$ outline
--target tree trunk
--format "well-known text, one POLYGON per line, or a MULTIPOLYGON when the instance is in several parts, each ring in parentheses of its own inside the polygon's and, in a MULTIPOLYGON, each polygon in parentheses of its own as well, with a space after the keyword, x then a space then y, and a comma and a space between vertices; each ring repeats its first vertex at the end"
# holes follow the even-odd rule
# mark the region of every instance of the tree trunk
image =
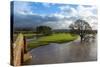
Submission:
POLYGON ((83 38, 82 36, 81 39, 81 43, 83 39, 83 38))
POLYGON ((81 39, 81 43, 83 40, 83 35, 80 35, 81 39))

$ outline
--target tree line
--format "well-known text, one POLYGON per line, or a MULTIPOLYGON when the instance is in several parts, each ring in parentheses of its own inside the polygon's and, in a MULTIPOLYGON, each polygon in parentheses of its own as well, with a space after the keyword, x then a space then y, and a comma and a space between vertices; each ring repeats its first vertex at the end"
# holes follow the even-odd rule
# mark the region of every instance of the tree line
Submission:
MULTIPOLYGON (((89 23, 84 20, 80 19, 77 20, 71 24, 69 25, 70 33, 72 34, 76 34, 80 36, 81 40, 82 41, 84 37, 88 34, 92 34, 91 33, 93 34, 97 32, 98 31, 93 31, 91 25, 90 27, 89 23)), ((48 26, 37 26, 36 28, 36 32, 37 34, 41 34, 45 36, 48 35, 50 35, 54 32, 52 32, 52 28, 48 26)), ((24 30, 29 30, 27 29, 21 29, 24 30)), ((30 30, 32 30, 31 27, 30 30)))

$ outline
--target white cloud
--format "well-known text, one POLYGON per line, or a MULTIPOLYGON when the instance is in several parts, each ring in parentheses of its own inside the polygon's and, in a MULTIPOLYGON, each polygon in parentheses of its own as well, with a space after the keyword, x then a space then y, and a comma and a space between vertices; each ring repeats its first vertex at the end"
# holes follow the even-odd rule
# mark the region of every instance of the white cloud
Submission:
POLYGON ((30 5, 28 5, 30 4, 26 2, 20 3, 22 2, 14 2, 14 13, 16 14, 20 14, 24 15, 31 14, 33 13, 30 5))
POLYGON ((72 8, 71 7, 71 11, 72 11, 70 15, 73 16, 77 16, 77 13, 76 9, 72 8))
POLYGON ((89 23, 92 28, 92 29, 97 30, 98 23, 98 19, 95 17, 89 17, 85 19, 88 23, 89 21, 89 23))
POLYGON ((73 16, 76 17, 77 15, 77 10, 74 8, 68 5, 64 6, 62 6, 58 8, 62 11, 58 14, 61 14, 68 18, 73 16))
POLYGON ((77 7, 78 15, 79 17, 85 20, 91 25, 92 29, 97 29, 97 22, 98 24, 97 19, 98 21, 97 17, 97 13, 92 12, 95 11, 97 11, 95 6, 87 7, 81 6, 81 5, 77 7))
POLYGON ((75 21, 75 20, 72 19, 68 20, 68 18, 74 17, 78 17, 76 20, 79 18, 81 18, 89 23, 92 28, 93 29, 97 29, 97 14, 96 14, 92 12, 96 10, 96 7, 92 6, 94 7, 90 6, 92 7, 86 7, 81 5, 77 7, 77 9, 74 8, 69 6, 65 6, 59 7, 61 11, 60 13, 56 13, 49 16, 54 17, 58 17, 60 20, 56 22, 48 22, 43 24, 48 25, 53 27, 51 28, 53 28, 57 29, 55 28, 61 29, 59 28, 63 29, 67 29, 71 23, 75 21), (70 12, 67 12, 67 10, 70 10, 70 12), (67 16, 67 14, 68 14, 68 15, 67 16), (64 18, 65 18, 65 19, 64 20, 64 18))
POLYGON ((63 10, 62 11, 66 9, 70 9, 71 8, 67 5, 68 6, 64 6, 58 7, 61 9, 59 10, 63 10))
POLYGON ((74 21, 70 20, 63 19, 59 21, 49 22, 48 22, 41 24, 44 25, 49 26, 54 29, 68 29, 70 24, 74 21))
POLYGON ((80 6, 77 7, 77 9, 78 15, 84 18, 85 17, 94 16, 95 14, 91 11, 95 8, 93 7, 85 7, 80 5, 80 6))
POLYGON ((54 14, 49 15, 49 17, 56 17, 60 19, 62 19, 66 17, 62 14, 58 13, 54 13, 54 14))
MULTIPOLYGON (((62 29, 67 29, 69 25, 73 22, 75 21, 73 19, 67 20, 69 19, 65 19, 63 18, 77 17, 77 16, 87 21, 88 23, 89 21, 89 23, 93 29, 97 29, 97 14, 94 12, 97 10, 95 6, 87 7, 80 5, 75 9, 75 8, 68 5, 64 6, 62 6, 58 8, 62 11, 58 13, 55 13, 48 16, 51 17, 57 17, 59 20, 60 21, 50 22, 49 21, 43 24, 51 26, 56 29, 57 27, 57 29, 64 28, 62 29)), ((45 18, 47 15, 46 14, 42 15, 41 13, 41 15, 37 14, 35 14, 31 8, 33 8, 33 6, 30 6, 29 3, 25 2, 23 2, 23 4, 20 2, 14 2, 14 10, 15 14, 20 13, 18 14, 25 15, 36 15, 41 16, 45 18)), ((52 4, 50 3, 43 3, 44 6, 49 8, 52 4)), ((34 8, 36 8, 35 6, 34 8)))
POLYGON ((51 3, 42 3, 42 5, 48 8, 51 7, 51 3))

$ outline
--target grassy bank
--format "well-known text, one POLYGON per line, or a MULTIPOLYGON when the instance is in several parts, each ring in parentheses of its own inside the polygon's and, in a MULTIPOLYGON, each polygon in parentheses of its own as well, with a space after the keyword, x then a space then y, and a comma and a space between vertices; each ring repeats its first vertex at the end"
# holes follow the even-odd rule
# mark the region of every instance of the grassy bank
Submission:
POLYGON ((29 42, 28 45, 29 48, 33 48, 46 45, 50 43, 62 43, 69 42, 74 40, 79 36, 75 35, 72 35, 68 33, 56 33, 58 34, 53 34, 48 36, 44 36, 39 38, 36 40, 29 42))

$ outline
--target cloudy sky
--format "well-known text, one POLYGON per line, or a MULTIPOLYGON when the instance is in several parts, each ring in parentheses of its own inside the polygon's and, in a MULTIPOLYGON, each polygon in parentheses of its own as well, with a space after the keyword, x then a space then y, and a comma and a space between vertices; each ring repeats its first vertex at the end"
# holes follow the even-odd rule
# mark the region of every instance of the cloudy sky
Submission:
POLYGON ((18 1, 14 1, 10 3, 14 5, 11 5, 13 9, 12 13, 11 13, 14 17, 14 27, 35 27, 41 25, 45 25, 49 26, 54 29, 68 29, 69 25, 74 22, 78 19, 82 19, 86 21, 91 25, 92 29, 97 29, 97 10, 96 6, 90 5, 86 5, 70 4, 63 4, 51 3, 31 2, 18 1))

